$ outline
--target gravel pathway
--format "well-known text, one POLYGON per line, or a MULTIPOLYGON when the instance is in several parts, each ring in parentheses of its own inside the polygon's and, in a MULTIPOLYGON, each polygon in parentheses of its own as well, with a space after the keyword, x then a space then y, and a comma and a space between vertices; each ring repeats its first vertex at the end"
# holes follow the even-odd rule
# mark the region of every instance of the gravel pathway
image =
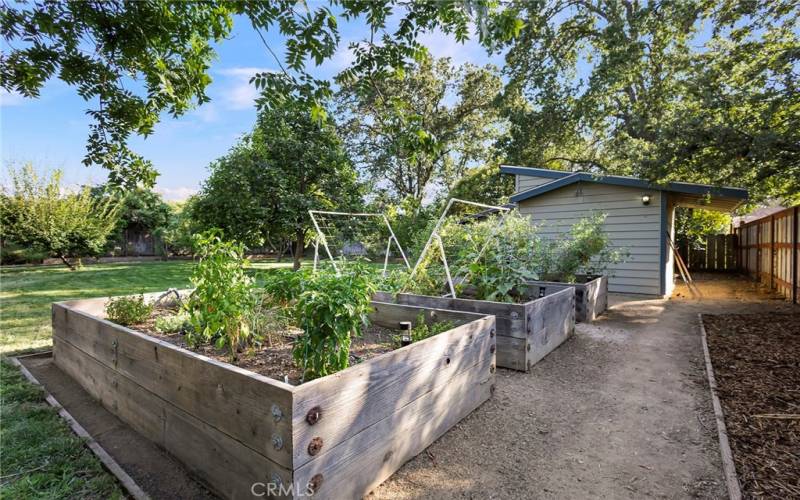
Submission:
POLYGON ((613 295, 610 313, 594 324, 578 324, 575 336, 526 374, 499 369, 496 395, 372 493, 371 498, 726 498, 714 420, 705 374, 697 321, 697 312, 731 312, 780 310, 792 307, 759 294, 751 283, 725 277, 700 284, 705 296, 699 301, 686 299, 687 292, 679 287, 673 300, 644 300, 613 295))

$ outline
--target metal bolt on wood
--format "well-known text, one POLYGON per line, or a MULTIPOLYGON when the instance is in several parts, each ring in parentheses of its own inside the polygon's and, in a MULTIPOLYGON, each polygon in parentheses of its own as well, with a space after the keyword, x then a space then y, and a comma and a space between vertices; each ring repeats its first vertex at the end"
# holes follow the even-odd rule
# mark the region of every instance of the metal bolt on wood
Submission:
POLYGON ((283 442, 282 437, 276 434, 273 434, 272 439, 272 444, 275 449, 278 450, 282 449, 283 445, 283 442))
POLYGON ((306 420, 309 425, 313 425, 317 423, 321 419, 322 415, 322 410, 318 405, 309 410, 306 416, 306 420))
POLYGON ((282 411, 276 404, 272 404, 271 409, 271 413, 273 417, 273 418, 276 422, 281 420, 282 416, 283 416, 282 411))
POLYGON ((490 364, 490 373, 495 373, 496 369, 496 367, 493 363, 491 366, 490 364))
POLYGON ((490 352, 493 353, 495 353, 496 349, 496 345, 494 344, 492 344, 490 348, 490 352))
POLYGON ((310 480, 308 484, 308 489, 311 494, 313 494, 317 492, 321 486, 324 478, 322 474, 315 474, 310 480))
POLYGON ((323 439, 320 437, 314 437, 310 442, 308 446, 308 451, 309 455, 314 456, 320 452, 323 446, 323 439))
POLYGON ((271 476, 271 483, 275 485, 276 486, 281 486, 283 483, 282 479, 278 473, 273 472, 271 476))
POLYGON ((495 329, 492 329, 490 332, 490 338, 493 338, 495 335, 495 329))

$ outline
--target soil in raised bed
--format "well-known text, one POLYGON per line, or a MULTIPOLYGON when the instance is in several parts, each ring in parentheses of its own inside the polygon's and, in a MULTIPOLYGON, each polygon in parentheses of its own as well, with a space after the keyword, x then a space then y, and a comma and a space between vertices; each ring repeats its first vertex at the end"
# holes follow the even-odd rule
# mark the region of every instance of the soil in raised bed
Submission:
MULTIPOLYGON (((292 328, 278 332, 272 332, 269 337, 264 339, 263 345, 249 348, 237 353, 236 358, 232 360, 228 349, 218 349, 212 345, 204 345, 196 347, 190 347, 182 333, 167 334, 156 331, 154 324, 158 317, 175 313, 176 311, 164 308, 156 308, 150 318, 143 323, 133 325, 129 328, 142 332, 159 339, 208 357, 240 367, 271 378, 297 385, 302 382, 302 368, 295 363, 292 353, 294 343, 301 330, 292 328)), ((396 331, 374 325, 362 329, 362 336, 352 338, 350 353, 350 366, 354 365, 395 349, 399 346, 395 342, 396 331)))
POLYGON ((800 498, 800 314, 773 314, 735 314, 703 316, 720 399, 723 407, 728 435, 743 495, 750 498, 800 498))

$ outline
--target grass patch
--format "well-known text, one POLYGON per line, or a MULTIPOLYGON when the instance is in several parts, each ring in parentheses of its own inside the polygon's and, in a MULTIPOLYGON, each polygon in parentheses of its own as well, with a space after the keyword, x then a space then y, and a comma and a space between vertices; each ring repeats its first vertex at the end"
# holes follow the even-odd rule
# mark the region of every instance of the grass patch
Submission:
POLYGON ((123 494, 113 477, 105 471, 99 461, 84 444, 83 440, 73 434, 65 422, 61 420, 55 409, 46 403, 41 388, 29 383, 14 366, 4 360, 0 364, 0 403, 2 407, 2 434, 0 441, 2 448, 2 469, 0 481, 0 498, 123 498, 123 494))
MULTIPOLYGON (((0 268, 0 353, 17 353, 52 345, 51 334, 51 303, 71 299, 102 297, 153 292, 167 289, 188 287, 193 262, 179 261, 88 265, 78 271, 71 271, 64 266, 52 266, 0 268)), ((256 262, 253 267, 254 272, 281 267, 290 267, 291 263, 256 262)))

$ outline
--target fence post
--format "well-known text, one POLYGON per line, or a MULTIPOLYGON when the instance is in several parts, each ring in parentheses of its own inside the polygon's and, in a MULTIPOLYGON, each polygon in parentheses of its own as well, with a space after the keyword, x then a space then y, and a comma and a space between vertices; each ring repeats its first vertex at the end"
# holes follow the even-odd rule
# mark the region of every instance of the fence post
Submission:
POLYGON ((792 287, 791 294, 793 303, 798 303, 798 255, 800 252, 798 248, 798 226, 800 226, 798 220, 799 210, 800 206, 795 206, 793 210, 792 223, 792 248, 790 254, 792 261, 792 287))
POLYGON ((775 289, 775 281, 774 277, 775 269, 775 250, 776 246, 775 229, 775 218, 773 213, 770 218, 770 290, 775 289))

